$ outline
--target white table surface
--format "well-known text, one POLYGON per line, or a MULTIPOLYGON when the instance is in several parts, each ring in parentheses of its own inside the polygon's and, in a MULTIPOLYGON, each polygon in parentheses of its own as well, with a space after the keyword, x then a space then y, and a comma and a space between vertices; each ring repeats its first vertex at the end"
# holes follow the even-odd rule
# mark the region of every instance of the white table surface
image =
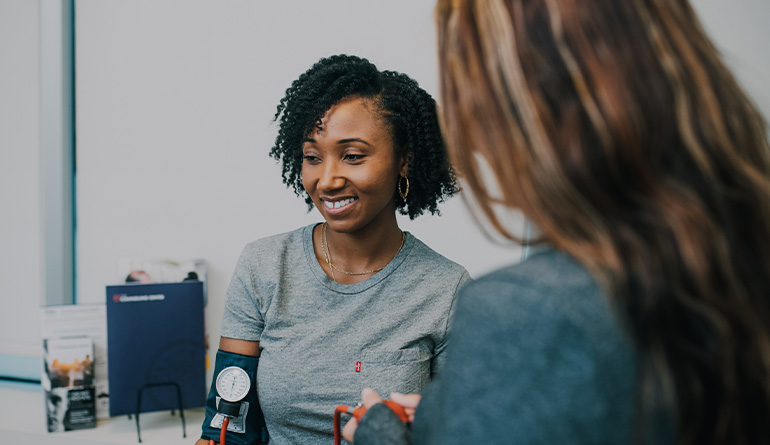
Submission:
MULTIPOLYGON (((46 444, 55 445, 122 444, 138 445, 135 419, 122 416, 97 421, 97 428, 55 433, 47 433, 44 399, 39 385, 10 383, 2 382, 0 386, 0 435, 4 443, 29 445, 46 444)), ((197 408, 184 410, 187 438, 183 437, 182 424, 178 411, 173 415, 168 411, 145 413, 140 414, 140 421, 142 444, 178 444, 193 445, 199 436, 204 415, 204 408, 197 408)))

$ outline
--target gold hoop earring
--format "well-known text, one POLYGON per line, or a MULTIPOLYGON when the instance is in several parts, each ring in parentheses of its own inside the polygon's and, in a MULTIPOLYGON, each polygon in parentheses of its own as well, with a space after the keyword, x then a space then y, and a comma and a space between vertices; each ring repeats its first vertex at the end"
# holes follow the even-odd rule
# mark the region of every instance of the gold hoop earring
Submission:
POLYGON ((406 199, 409 192, 409 181, 408 177, 405 176, 400 178, 398 182, 398 192, 401 198, 405 200, 406 199), (406 179, 406 191, 402 193, 401 179, 406 179))

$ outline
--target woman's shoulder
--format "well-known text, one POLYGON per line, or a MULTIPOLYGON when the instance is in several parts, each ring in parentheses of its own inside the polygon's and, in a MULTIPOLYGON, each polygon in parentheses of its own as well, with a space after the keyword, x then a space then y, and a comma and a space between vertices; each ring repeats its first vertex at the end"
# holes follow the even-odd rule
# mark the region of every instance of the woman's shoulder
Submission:
POLYGON ((235 274, 250 279, 255 286, 260 286, 266 283, 272 283, 284 273, 306 264, 303 260, 305 256, 303 244, 306 231, 312 231, 312 225, 286 232, 265 237, 248 243, 243 247, 235 268, 235 274))
POLYGON ((565 253, 549 248, 542 248, 520 263, 506 266, 485 275, 476 280, 476 286, 484 286, 497 285, 503 287, 515 287, 529 290, 533 292, 542 292, 547 291, 549 295, 561 295, 563 291, 572 293, 577 289, 584 289, 592 292, 597 290, 597 283, 584 267, 572 257, 565 253))
POLYGON ((312 230, 312 225, 286 232, 269 236, 247 243, 242 250, 238 262, 237 269, 253 274, 259 271, 258 276, 275 276, 293 265, 301 264, 302 259, 305 255, 303 247, 305 232, 312 230))
POLYGON ((243 250, 245 255, 263 255, 266 253, 276 253, 282 250, 297 248, 301 248, 306 231, 312 230, 313 225, 298 228, 290 231, 272 235, 249 242, 245 246, 243 250))
POLYGON ((423 268, 431 270, 435 273, 451 275, 468 276, 467 270, 461 265, 451 260, 434 250, 412 234, 410 234, 414 239, 414 244, 409 254, 409 257, 413 265, 418 265, 423 268))
POLYGON ((552 249, 543 249, 522 263, 505 267, 481 277, 465 286, 460 294, 458 312, 498 314, 511 323, 519 323, 524 319, 539 319, 542 323, 567 324, 585 331, 591 337, 620 329, 610 301, 598 283, 582 265, 569 255, 552 249))
MULTIPOLYGON (((522 263, 504 268, 478 278, 461 291, 452 327, 452 338, 447 365, 439 379, 447 390, 451 385, 453 392, 446 399, 451 406, 461 402, 465 410, 476 411, 492 405, 502 414, 492 418, 501 419, 514 414, 516 420, 508 423, 489 422, 469 431, 469 438, 498 436, 527 438, 540 437, 593 437, 593 433, 604 434, 601 426, 613 421, 613 427, 605 433, 624 437, 632 410, 635 364, 633 345, 625 335, 617 318, 613 314, 601 289, 582 265, 566 254, 552 250, 542 250, 522 263), (554 418, 562 420, 559 425, 544 432, 542 423, 554 418)), ((582 442, 598 443, 607 441, 586 439, 582 442)))

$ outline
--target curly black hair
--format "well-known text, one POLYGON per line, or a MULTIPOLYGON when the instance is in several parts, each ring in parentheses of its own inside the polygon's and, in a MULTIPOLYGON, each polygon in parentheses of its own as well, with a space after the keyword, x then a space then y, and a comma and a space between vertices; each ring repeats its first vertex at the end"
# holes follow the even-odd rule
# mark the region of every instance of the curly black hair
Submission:
POLYGON ((278 105, 274 120, 279 122, 279 131, 269 155, 282 163, 283 182, 299 196, 304 195, 310 210, 313 206, 312 200, 303 188, 301 172, 303 159, 302 152, 303 141, 310 135, 317 123, 332 106, 349 96, 371 99, 390 128, 397 155, 407 154, 409 177, 409 191, 406 201, 394 190, 396 207, 399 212, 413 219, 427 211, 438 214, 438 204, 458 192, 454 172, 450 164, 439 126, 435 100, 407 75, 392 71, 379 71, 376 66, 364 58, 350 55, 336 55, 321 59, 292 83, 278 105))

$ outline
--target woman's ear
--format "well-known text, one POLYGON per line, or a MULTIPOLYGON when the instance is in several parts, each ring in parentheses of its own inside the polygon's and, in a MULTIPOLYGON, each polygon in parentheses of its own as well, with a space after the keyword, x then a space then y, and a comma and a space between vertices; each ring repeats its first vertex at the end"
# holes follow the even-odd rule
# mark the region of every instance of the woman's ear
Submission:
POLYGON ((400 176, 404 177, 408 177, 408 175, 409 163, 412 157, 411 153, 405 153, 401 156, 400 167, 400 176))

